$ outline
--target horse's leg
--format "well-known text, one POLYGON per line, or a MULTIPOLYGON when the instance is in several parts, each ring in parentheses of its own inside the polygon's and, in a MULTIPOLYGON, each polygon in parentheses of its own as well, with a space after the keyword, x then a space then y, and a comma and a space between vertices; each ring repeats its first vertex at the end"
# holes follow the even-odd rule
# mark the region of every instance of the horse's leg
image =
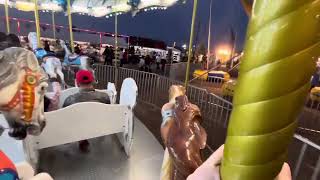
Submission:
POLYGON ((47 58, 45 62, 44 64, 43 62, 43 68, 44 68, 46 73, 48 74, 50 78, 57 78, 57 76, 55 72, 55 68, 53 63, 54 63, 52 58, 47 58))
POLYGON ((81 63, 80 68, 82 69, 89 70, 88 57, 83 56, 79 57, 80 59, 80 65, 81 63))
POLYGON ((60 65, 59 64, 56 68, 56 72, 59 76, 62 82, 62 86, 65 90, 66 83, 65 82, 64 75, 62 71, 62 66, 60 65))

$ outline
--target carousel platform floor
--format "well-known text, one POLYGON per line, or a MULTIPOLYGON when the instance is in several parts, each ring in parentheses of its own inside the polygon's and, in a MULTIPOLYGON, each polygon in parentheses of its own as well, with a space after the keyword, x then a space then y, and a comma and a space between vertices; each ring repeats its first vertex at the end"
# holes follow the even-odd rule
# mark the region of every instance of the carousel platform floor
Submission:
MULTIPOLYGON (((134 137, 133 144, 130 157, 128 158, 118 142, 117 138, 113 135, 89 140, 90 144, 90 152, 86 153, 82 153, 79 151, 77 143, 72 143, 60 146, 44 149, 40 151, 40 162, 39 171, 48 173, 56 180, 137 180, 155 180, 160 178, 160 172, 163 156, 163 148, 149 130, 141 123, 139 119, 135 118, 134 137)), ((5 148, 6 149, 5 153, 13 150, 6 148, 6 140, 1 138, 0 145, 1 149, 5 148)), ((21 160, 20 155, 13 154, 9 157, 16 156, 15 163, 21 160)))

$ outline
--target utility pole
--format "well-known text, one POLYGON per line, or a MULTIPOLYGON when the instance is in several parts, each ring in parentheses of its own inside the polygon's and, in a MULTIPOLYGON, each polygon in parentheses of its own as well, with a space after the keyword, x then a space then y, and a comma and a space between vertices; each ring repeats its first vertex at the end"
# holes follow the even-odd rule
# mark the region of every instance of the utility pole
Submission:
POLYGON ((208 44, 207 49, 208 47, 207 52, 207 61, 206 68, 209 69, 210 52, 211 46, 210 46, 211 44, 211 28, 212 12, 212 6, 213 0, 211 0, 210 5, 209 21, 208 36, 208 44))

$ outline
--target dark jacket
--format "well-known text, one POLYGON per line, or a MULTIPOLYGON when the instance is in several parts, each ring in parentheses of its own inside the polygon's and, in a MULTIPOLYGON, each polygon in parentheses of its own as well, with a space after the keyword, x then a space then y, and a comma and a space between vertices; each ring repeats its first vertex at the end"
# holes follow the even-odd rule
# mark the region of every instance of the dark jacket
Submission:
POLYGON ((64 101, 63 107, 66 107, 76 103, 85 102, 98 102, 106 104, 110 104, 110 100, 107 94, 102 92, 95 91, 94 89, 80 89, 80 92, 70 96, 64 101))

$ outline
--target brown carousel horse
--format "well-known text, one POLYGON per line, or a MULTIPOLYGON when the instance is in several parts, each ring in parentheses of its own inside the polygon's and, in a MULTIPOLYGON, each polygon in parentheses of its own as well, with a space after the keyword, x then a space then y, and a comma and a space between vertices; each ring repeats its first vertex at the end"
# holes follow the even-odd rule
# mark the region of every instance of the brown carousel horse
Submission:
POLYGON ((200 124, 202 120, 199 108, 195 105, 190 103, 185 93, 185 89, 181 86, 172 86, 169 91, 170 97, 170 102, 164 105, 162 109, 163 121, 161 128, 161 134, 166 147, 165 156, 162 168, 162 175, 161 179, 166 180, 184 180, 198 168, 203 162, 201 158, 200 151, 205 148, 207 135, 204 129, 200 124))
MULTIPOLYGON (((47 76, 39 65, 36 57, 31 51, 17 47, 10 47, 0 51, 0 110, 8 123, 9 127, 9 135, 17 139, 24 139, 28 134, 33 135, 39 135, 45 126, 45 120, 43 108, 43 101, 47 86, 47 76)), ((5 127, 0 127, 3 131, 5 127)))

